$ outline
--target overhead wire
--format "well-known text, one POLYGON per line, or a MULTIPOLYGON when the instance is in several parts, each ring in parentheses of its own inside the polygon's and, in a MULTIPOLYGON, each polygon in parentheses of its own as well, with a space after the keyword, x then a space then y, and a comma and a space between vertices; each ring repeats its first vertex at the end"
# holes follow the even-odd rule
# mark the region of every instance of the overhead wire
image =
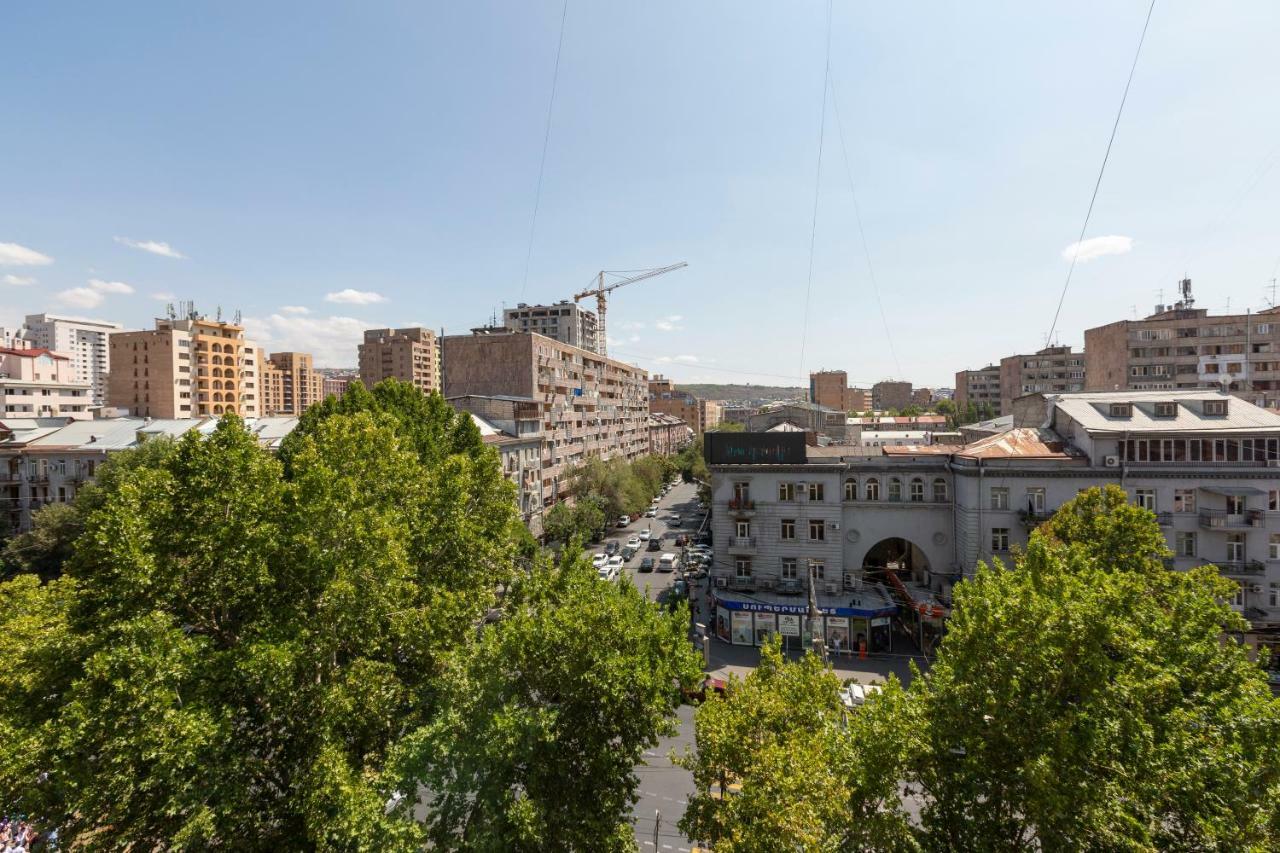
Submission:
POLYGON ((848 181, 857 225, 869 278, 871 283, 890 352, 899 378, 903 377, 901 365, 897 355, 878 286, 860 211, 860 207, 848 155, 838 103, 838 97, 834 77, 829 77, 829 84, 831 88, 832 104, 843 160, 848 181))
POLYGON ((1151 0, 1114 122, 1080 233, 1075 245, 1066 277, 1049 331, 1045 338, 1046 346, 1051 343, 1078 259, 1081 245, 1088 227, 1124 109, 1148 29, 1156 1, 1151 0))
POLYGON ((521 300, 523 300, 527 287, 539 209, 553 116, 554 106, 558 85, 558 78, 567 14, 568 0, 564 0, 562 10, 549 104, 545 126, 543 143, 536 186, 534 203, 528 241, 521 288, 521 300))
POLYGON ((816 229, 820 194, 822 158, 825 138, 825 121, 830 64, 832 11, 833 0, 828 0, 826 18, 826 35, 825 58, 822 88, 822 108, 821 112, 811 229, 808 270, 802 325, 799 374, 803 377, 805 355, 807 343, 807 333, 814 266, 816 238, 816 229))

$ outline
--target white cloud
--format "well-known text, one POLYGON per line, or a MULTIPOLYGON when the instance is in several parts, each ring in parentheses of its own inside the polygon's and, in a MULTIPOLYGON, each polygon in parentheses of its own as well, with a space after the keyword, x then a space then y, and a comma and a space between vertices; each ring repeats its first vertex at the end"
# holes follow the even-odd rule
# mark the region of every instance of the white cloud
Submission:
POLYGON ((683 329, 683 326, 679 325, 683 319, 682 315, 670 315, 654 323, 654 327, 660 331, 669 332, 683 329))
POLYGON ((15 243, 0 243, 0 265, 9 266, 41 266, 53 263, 53 259, 39 252, 15 243))
POLYGON ((61 302, 66 305, 79 308, 94 308, 100 305, 104 299, 103 293, 89 287, 78 287, 59 292, 55 297, 61 302))
POLYGON ((1077 262, 1086 262, 1103 256, 1125 254, 1132 250, 1133 238, 1117 235, 1109 235, 1088 239, 1068 245, 1062 252, 1062 257, 1069 262, 1074 257, 1077 262))
POLYGON ((120 294, 122 295, 134 293, 134 288, 126 283, 118 281, 107 281, 99 279, 90 279, 88 282, 90 288, 102 294, 120 294))
POLYGON ((151 298, 160 301, 172 301, 176 299, 175 293, 167 292, 156 292, 151 294, 151 298))
POLYGON ((131 248, 174 259, 184 259, 188 256, 181 253, 165 242, 145 240, 140 241, 118 236, 113 239, 118 243, 131 248))
POLYGON ((264 317, 250 317, 244 319, 247 337, 270 352, 289 351, 309 352, 314 356, 317 366, 336 367, 354 367, 357 362, 357 348, 366 329, 378 328, 380 324, 348 317, 314 317, 285 314, 281 312, 264 317))
POLYGON ((290 305, 285 305, 279 309, 281 313, 291 315, 307 315, 311 313, 310 309, 304 306, 290 305))
POLYGON ((363 305, 382 303, 387 301, 386 297, 371 291, 361 291, 348 288, 337 292, 328 293, 324 298, 327 302, 346 304, 363 305))
POLYGON ((4 284, 14 286, 28 286, 36 283, 35 277, 28 277, 6 274, 2 279, 4 284))

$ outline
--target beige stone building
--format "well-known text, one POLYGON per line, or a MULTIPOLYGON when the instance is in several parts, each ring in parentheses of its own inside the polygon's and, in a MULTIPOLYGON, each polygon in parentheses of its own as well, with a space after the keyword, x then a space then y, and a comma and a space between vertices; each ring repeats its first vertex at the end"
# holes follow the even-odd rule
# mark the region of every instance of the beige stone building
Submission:
POLYGON ((1220 389, 1264 407, 1280 407, 1280 306, 1250 314, 1210 315, 1207 309, 1195 308, 1193 303, 1181 302, 1138 320, 1124 320, 1085 331, 1086 360, 1085 389, 1092 391, 1191 389, 1220 389))
POLYGON ((536 334, 500 329, 476 329, 472 334, 443 337, 441 344, 444 365, 443 386, 446 399, 471 395, 495 397, 506 396, 533 399, 541 408, 545 453, 541 468, 544 504, 549 506, 563 496, 565 473, 569 468, 589 458, 638 457, 648 453, 648 378, 645 370, 536 334))
POLYGON ((512 330, 537 333, 592 352, 599 353, 599 324, 597 314, 566 299, 553 305, 529 305, 521 302, 517 307, 504 309, 504 325, 512 330))
POLYGON ((109 336, 123 329, 121 323, 43 313, 26 316, 21 334, 34 348, 42 348, 66 355, 71 359, 75 381, 90 384, 93 405, 101 405, 105 402, 106 385, 110 367, 109 358, 109 336))
POLYGON ((698 404, 698 420, 696 425, 691 425, 699 432, 704 432, 720 425, 722 417, 722 407, 719 401, 699 399, 698 404))
POLYGON ((262 415, 257 361, 258 347, 245 338, 243 326, 193 314, 183 318, 158 318, 155 329, 115 333, 110 336, 111 370, 108 383, 107 405, 134 415, 164 419, 212 416, 234 413, 247 418, 262 415))
POLYGON ((79 381, 71 357, 40 348, 33 349, 0 347, 0 420, 22 418, 66 418, 85 419, 91 417, 92 389, 90 383, 79 381))
POLYGON ((679 390, 669 378, 659 375, 649 378, 648 387, 650 412, 661 413, 679 419, 699 434, 720 425, 722 409, 717 401, 703 400, 687 392, 679 390))
POLYGON ((1001 415, 1000 390, 1000 366, 992 364, 979 369, 958 371, 955 375, 955 402, 958 410, 963 411, 971 403, 979 407, 989 404, 994 415, 1001 415))
POLYGON ((392 378, 412 384, 427 393, 441 390, 441 349, 439 340, 433 331, 418 327, 411 328, 366 330, 362 344, 358 348, 358 360, 360 379, 366 387, 371 387, 384 379, 392 378))
POLYGON ((301 414, 312 405, 323 400, 325 396, 323 375, 315 371, 311 354, 295 352, 272 353, 268 356, 259 348, 258 361, 261 366, 262 407, 264 415, 301 414))
POLYGON ((907 381, 884 380, 873 385, 872 390, 872 398, 873 408, 877 411, 885 411, 889 409, 902 410, 911 404, 912 384, 907 381))
POLYGON ((1070 346, 1055 346, 1045 348, 1031 354, 1015 355, 1002 358, 999 365, 1000 396, 999 413, 1008 413, 1012 411, 1012 401, 1021 396, 1034 393, 1054 394, 1078 392, 1084 389, 1086 366, 1085 353, 1074 352, 1070 346))

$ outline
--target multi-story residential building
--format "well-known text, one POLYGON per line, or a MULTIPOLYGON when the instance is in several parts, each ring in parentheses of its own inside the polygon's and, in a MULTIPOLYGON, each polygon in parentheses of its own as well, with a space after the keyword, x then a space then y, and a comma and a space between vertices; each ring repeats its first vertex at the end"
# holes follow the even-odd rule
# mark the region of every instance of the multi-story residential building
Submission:
POLYGON ((928 407, 934 402, 933 389, 925 387, 913 388, 911 394, 911 405, 919 407, 928 407))
POLYGON ((693 430, 686 422, 676 417, 658 412, 650 412, 648 425, 650 453, 658 455, 675 455, 693 440, 693 430))
POLYGON ((699 399, 698 404, 698 418, 695 430, 700 433, 719 427, 722 417, 722 407, 718 401, 699 399))
POLYGON ((872 397, 870 389, 849 387, 845 391, 842 409, 846 412, 865 412, 872 410, 872 397))
POLYGON ((803 431, 823 436, 834 441, 857 440, 850 425, 848 417, 843 410, 835 410, 809 402, 793 401, 768 404, 760 408, 757 413, 746 416, 745 421, 746 430, 750 432, 764 432, 785 423, 791 424, 803 431))
POLYGON ((978 407, 989 406, 993 415, 1001 415, 1001 392, 1000 385, 1001 369, 999 365, 992 364, 979 369, 958 371, 955 375, 955 402, 958 409, 963 412, 971 403, 978 407))
POLYGON ((536 333, 594 353, 600 353, 597 315, 573 302, 565 300, 552 305, 529 305, 522 303, 504 310, 504 326, 515 331, 536 333))
POLYGON ((446 399, 468 395, 531 398, 541 407, 545 448, 541 469, 544 507, 562 498, 567 469, 590 458, 637 457, 648 453, 648 402, 647 375, 644 370, 538 334, 514 332, 508 329, 484 328, 467 335, 446 336, 441 340, 445 367, 443 385, 446 399))
POLYGON ((660 413, 673 417, 697 428, 699 421, 699 400, 691 394, 678 390, 673 382, 667 377, 657 374, 648 379, 649 413, 660 413))
POLYGON ((944 415, 924 414, 915 416, 898 416, 878 415, 848 418, 848 422, 859 427, 864 431, 906 431, 935 432, 945 430, 948 421, 944 415))
POLYGON ((366 330, 363 342, 358 348, 359 377, 366 387, 370 387, 385 379, 391 378, 410 383, 425 393, 441 390, 441 350, 439 340, 433 331, 423 328, 415 328, 366 330))
POLYGON ((873 408, 877 411, 885 411, 891 409, 900 410, 909 406, 912 401, 912 383, 905 381, 884 380, 873 384, 872 389, 872 400, 873 408))
POLYGON ((867 588, 889 590, 927 646, 946 613, 952 585, 983 561, 1011 559, 1011 548, 1025 545, 1031 530, 1084 488, 1113 484, 1124 488, 1135 503, 1152 511, 1165 535, 1175 570, 1210 563, 1241 584, 1232 605, 1252 623, 1250 643, 1272 644, 1280 632, 1280 415, 1216 391, 1163 391, 1029 395, 1016 402, 1013 428, 963 446, 884 447, 878 456, 858 455, 841 446, 806 447, 796 435, 715 434, 707 450, 712 480, 713 592, 724 601, 787 605, 806 590, 811 568, 818 579, 820 605, 844 607, 867 588))
POLYGON ((750 416, 757 414, 761 411, 761 407, 752 405, 722 404, 720 408, 720 417, 721 423, 740 423, 745 425, 750 416))
POLYGON ((82 419, 92 417, 91 385, 78 381, 71 359, 67 356, 44 349, 6 348, 0 347, 0 418, 39 418, 58 417, 82 419))
POLYGON ((322 389, 323 397, 334 396, 341 396, 345 393, 351 382, 360 378, 358 373, 337 373, 330 371, 323 374, 323 384, 322 389))
POLYGON ((307 353, 289 352, 266 354, 259 348, 260 381, 263 415, 301 414, 308 408, 324 399, 324 376, 314 370, 312 355, 307 353))
POLYGON ((821 370, 810 373, 809 402, 835 410, 844 411, 845 394, 848 388, 848 381, 847 372, 842 370, 821 370))
POLYGON ((110 367, 109 337, 123 328, 119 323, 49 314, 27 314, 21 334, 34 348, 43 348, 69 356, 73 369, 73 379, 90 386, 92 406, 100 406, 105 403, 107 383, 110 367))
POLYGON ((1011 412, 1012 401, 1019 397, 1033 393, 1057 394, 1078 392, 1084 390, 1086 367, 1086 353, 1073 352, 1071 346, 1054 346, 1044 348, 1032 354, 1015 355, 1002 358, 999 364, 1000 403, 999 411, 1005 413, 1011 412))
POLYGON ((498 450, 504 474, 517 487, 517 500, 523 521, 534 535, 542 535, 542 515, 545 503, 542 470, 543 459, 546 454, 546 440, 543 427, 542 406, 539 400, 531 397, 463 395, 449 398, 447 402, 457 411, 469 413, 475 420, 485 442, 498 450))
POLYGON ((157 318, 155 329, 114 333, 110 339, 112 371, 108 383, 107 404, 127 414, 166 419, 214 416, 233 413, 248 419, 261 415, 257 346, 245 337, 243 325, 208 318, 192 312, 185 317, 157 318))
MULTIPOLYGON (((1225 388, 1232 394, 1267 407, 1280 407, 1280 306, 1251 314, 1214 315, 1188 301, 1169 306, 1157 306, 1158 311, 1140 320, 1124 320, 1085 331, 1086 354, 1085 389, 1092 390, 1225 388)), ((1187 280, 1184 292, 1190 294, 1187 280)))

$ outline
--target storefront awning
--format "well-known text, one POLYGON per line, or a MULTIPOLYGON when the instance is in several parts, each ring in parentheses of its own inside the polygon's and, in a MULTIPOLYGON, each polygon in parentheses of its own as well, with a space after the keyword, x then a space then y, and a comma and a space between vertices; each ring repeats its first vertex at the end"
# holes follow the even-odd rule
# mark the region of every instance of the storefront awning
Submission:
POLYGON ((1203 485, 1199 487, 1202 491, 1220 495, 1236 497, 1259 496, 1266 494, 1263 490, 1252 487, 1220 486, 1215 485, 1203 485))

